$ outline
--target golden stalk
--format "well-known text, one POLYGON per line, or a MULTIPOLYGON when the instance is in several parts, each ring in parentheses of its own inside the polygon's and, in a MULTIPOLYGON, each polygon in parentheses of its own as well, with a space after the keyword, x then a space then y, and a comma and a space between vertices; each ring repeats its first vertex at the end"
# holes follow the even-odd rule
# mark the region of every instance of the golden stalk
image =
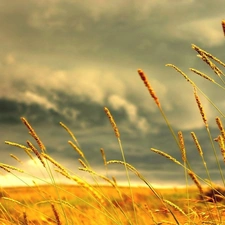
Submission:
POLYGON ((45 167, 45 162, 43 160, 41 155, 35 147, 30 141, 27 141, 28 146, 29 146, 38 158, 44 167, 45 167))
POLYGON ((191 135, 197 148, 200 155, 201 156, 203 156, 203 152, 201 147, 196 136, 194 132, 191 132, 191 135))
POLYGON ((205 112, 204 111, 204 110, 198 95, 197 96, 197 92, 195 88, 194 89, 194 93, 195 99, 199 109, 201 115, 204 123, 206 127, 207 128, 208 128, 208 124, 205 112))
POLYGON ((100 150, 103 160, 105 166, 106 164, 106 156, 103 148, 100 148, 100 150))
POLYGON ((218 117, 216 117, 216 122, 219 129, 224 140, 225 140, 225 132, 221 119, 218 117))
POLYGON ((0 166, 3 170, 4 168, 7 172, 11 172, 7 170, 9 169, 14 170, 20 172, 21 173, 25 172, 21 169, 17 168, 13 166, 8 165, 3 163, 0 163, 0 166))
POLYGON ((212 59, 218 63, 225 67, 225 63, 224 63, 220 60, 211 54, 202 49, 197 46, 193 44, 192 43, 192 48, 199 53, 200 56, 204 53, 206 56, 212 59))
POLYGON ((28 225, 28 221, 26 212, 24 210, 23 215, 23 219, 24 225, 28 225))
POLYGON ((23 122, 30 132, 29 132, 31 135, 36 141, 42 151, 45 151, 46 149, 44 145, 34 130, 27 120, 23 117, 21 117, 22 122, 23 122))
POLYGON ((217 141, 218 139, 218 143, 220 147, 221 153, 223 157, 224 163, 225 161, 225 149, 224 138, 220 135, 219 134, 217 141))
POLYGON ((49 161, 54 165, 60 169, 62 171, 67 174, 68 174, 67 170, 60 164, 58 162, 48 155, 44 153, 41 153, 42 157, 43 157, 49 161))
POLYGON ((21 163, 23 163, 18 157, 13 154, 11 154, 9 155, 17 161, 21 163))
POLYGON ((54 214, 56 220, 56 224, 58 225, 62 225, 61 221, 60 220, 59 214, 55 207, 53 203, 51 203, 51 207, 54 214))
POLYGON ((223 21, 221 22, 224 35, 225 37, 225 20, 221 20, 223 21))
POLYGON ((189 82, 194 86, 196 85, 192 82, 194 81, 191 81, 187 75, 177 67, 175 65, 171 64, 167 64, 165 65, 173 68, 178 72, 189 82))
POLYGON ((186 154, 185 146, 184 141, 183 135, 181 131, 178 131, 178 138, 179 142, 182 155, 182 159, 185 163, 187 161, 186 154))
POLYGON ((76 145, 76 143, 75 145, 72 141, 68 141, 68 142, 77 152, 82 158, 84 158, 84 154, 83 153, 76 145))
POLYGON ((138 72, 141 78, 148 90, 151 96, 154 100, 158 107, 160 107, 160 103, 159 100, 154 91, 144 72, 142 71, 144 70, 138 69, 138 72))
POLYGON ((205 194, 203 193, 203 189, 200 182, 199 181, 196 175, 194 175, 196 174, 191 171, 188 171, 188 173, 191 178, 196 185, 201 195, 205 194))
POLYGON ((26 146, 13 142, 7 141, 5 141, 5 145, 6 144, 13 146, 18 147, 25 150, 32 151, 31 149, 26 146))
POLYGON ((167 158, 171 160, 177 164, 180 165, 182 164, 174 158, 168 154, 159 150, 152 148, 151 147, 151 151, 152 151, 160 155, 162 155, 162 156, 167 158))
POLYGON ((115 134, 117 138, 120 138, 120 134, 117 126, 114 120, 114 119, 111 114, 108 108, 106 107, 104 107, 104 110, 106 114, 109 119, 112 126, 115 134))
POLYGON ((64 123, 60 122, 60 124, 69 134, 76 143, 78 143, 76 138, 73 133, 64 123))
POLYGON ((189 68, 190 70, 198 75, 199 75, 204 78, 210 81, 215 82, 212 78, 203 73, 202 72, 192 68, 189 68))
POLYGON ((180 207, 168 200, 164 199, 163 201, 177 210, 185 216, 187 216, 185 213, 180 207))
POLYGON ((83 159, 78 159, 78 160, 80 163, 84 168, 88 168, 86 164, 81 160, 83 159))

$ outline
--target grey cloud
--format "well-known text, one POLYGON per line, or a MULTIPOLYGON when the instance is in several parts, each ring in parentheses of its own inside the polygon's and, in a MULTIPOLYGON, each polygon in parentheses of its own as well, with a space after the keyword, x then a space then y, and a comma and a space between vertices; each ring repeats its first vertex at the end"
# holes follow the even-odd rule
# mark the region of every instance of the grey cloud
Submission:
MULTIPOLYGON (((190 137, 190 131, 196 130, 203 148, 208 165, 212 172, 216 170, 208 137, 204 130, 204 125, 195 102, 191 85, 179 74, 171 68, 165 67, 165 63, 173 63, 186 72, 220 109, 224 109, 223 93, 209 82, 204 81, 187 69, 191 67, 201 70, 217 79, 191 48, 192 42, 223 60, 224 54, 222 43, 223 34, 220 25, 220 18, 223 14, 224 2, 218 0, 216 5, 213 1, 182 1, 177 2, 159 1, 116 1, 104 3, 96 0, 96 4, 72 1, 30 1, 24 0, 19 2, 0 3, 0 23, 1 31, 0 40, 3 44, 0 56, 0 72, 1 82, 0 99, 1 145, 3 160, 7 163, 13 162, 7 158, 9 152, 21 154, 19 150, 3 145, 3 140, 10 140, 25 143, 30 137, 18 118, 23 115, 29 120, 45 143, 50 153, 69 167, 73 161, 73 156, 77 160, 78 156, 70 147, 67 142, 69 135, 58 125, 59 121, 65 122, 76 134, 86 155, 96 169, 102 170, 102 161, 99 149, 104 147, 108 159, 121 159, 118 144, 109 121, 103 110, 104 105, 109 108, 121 132, 121 137, 128 162, 135 166, 151 179, 159 182, 164 179, 181 182, 183 175, 178 175, 177 166, 160 156, 152 153, 149 149, 153 147, 167 152, 177 159, 181 160, 180 152, 154 102, 138 76, 137 69, 142 68, 146 73, 152 86, 160 100, 162 107, 175 131, 184 130, 188 156, 195 169, 204 173, 197 151, 190 137), (163 170, 173 170, 165 177, 163 170)), ((215 128, 214 118, 218 114, 203 96, 199 93, 209 120, 213 137, 217 136, 218 132, 215 128)), ((120 178, 124 179, 120 172, 116 171, 120 178)))

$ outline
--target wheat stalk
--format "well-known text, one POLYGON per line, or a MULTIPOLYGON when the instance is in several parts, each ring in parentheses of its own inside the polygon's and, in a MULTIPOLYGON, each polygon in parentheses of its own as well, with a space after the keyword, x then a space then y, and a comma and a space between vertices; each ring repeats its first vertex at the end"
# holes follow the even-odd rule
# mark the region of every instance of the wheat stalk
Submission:
POLYGON ((220 135, 219 134, 217 141, 218 139, 218 143, 220 147, 221 153, 223 157, 224 163, 225 161, 225 149, 224 138, 220 135))
POLYGON ((108 178, 102 175, 98 174, 92 170, 87 168, 79 168, 79 170, 83 171, 88 172, 101 178, 109 183, 114 187, 116 187, 115 183, 113 182, 108 178))
POLYGON ((28 221, 26 212, 24 210, 23 215, 23 217, 24 225, 28 225, 28 221))
POLYGON ((178 131, 178 138, 179 142, 182 155, 182 159, 185 163, 187 161, 186 154, 185 146, 184 141, 183 135, 181 131, 178 131))
POLYGON ((99 202, 102 204, 105 204, 105 202, 101 195, 99 195, 97 191, 96 191, 91 187, 92 186, 82 180, 76 176, 73 176, 69 174, 69 173, 62 170, 57 170, 57 169, 54 171, 58 172, 69 179, 75 181, 75 182, 89 191, 90 191, 97 200, 99 202))
POLYGON ((58 168, 66 174, 68 174, 67 170, 60 164, 58 162, 48 155, 42 152, 41 154, 42 156, 43 157, 49 161, 58 168))
POLYGON ((28 145, 38 158, 44 167, 45 167, 45 162, 43 160, 41 155, 35 147, 30 141, 27 141, 27 143, 28 145))
POLYGON ((118 186, 117 183, 117 181, 115 177, 113 176, 112 175, 112 179, 115 185, 118 186))
POLYGON ((84 154, 83 153, 72 141, 68 141, 68 142, 77 152, 82 158, 84 158, 84 154))
POLYGON ((13 154, 10 154, 10 156, 20 163, 22 164, 23 163, 18 157, 13 154))
POLYGON ((163 201, 177 210, 185 216, 188 216, 186 214, 180 207, 168 200, 164 199, 163 201))
POLYGON ((199 57, 207 64, 208 64, 213 71, 219 76, 224 73, 216 66, 216 65, 209 60, 209 58, 210 58, 222 65, 225 66, 225 64, 221 61, 215 57, 211 54, 203 50, 197 46, 193 44, 192 43, 192 48, 199 53, 199 57))
POLYGON ((202 53, 202 54, 198 56, 214 71, 214 73, 220 77, 221 73, 222 75, 223 73, 213 62, 209 60, 208 56, 204 53, 202 53))
POLYGON ((216 117, 216 122, 220 131, 223 138, 224 140, 225 138, 225 132, 221 119, 218 117, 216 117))
POLYGON ((13 166, 2 163, 0 163, 0 166, 3 170, 4 168, 7 172, 11 172, 6 169, 9 169, 14 170, 20 172, 20 173, 24 173, 25 172, 21 169, 17 168, 13 166))
POLYGON ((221 20, 223 21, 221 22, 224 35, 225 37, 225 20, 221 20))
POLYGON ((100 150, 104 164, 105 166, 106 164, 106 157, 105 152, 103 148, 100 148, 100 150))
POLYGON ((191 135, 197 148, 200 155, 201 156, 203 156, 203 152, 201 147, 196 136, 194 132, 191 132, 191 135))
POLYGON ((107 165, 110 164, 121 164, 125 166, 127 166, 125 167, 129 169, 138 175, 140 178, 140 173, 131 165, 128 163, 118 160, 109 160, 111 161, 107 161, 107 165))
POLYGON ((106 107, 104 107, 104 110, 107 116, 108 117, 111 124, 113 128, 115 134, 117 138, 120 138, 120 134, 117 126, 112 115, 111 114, 108 108, 106 107))
POLYGON ((204 111, 204 110, 198 95, 197 94, 196 88, 194 88, 194 96, 199 109, 201 115, 204 123, 206 127, 207 128, 208 128, 208 124, 205 112, 204 111))
POLYGON ((78 160, 83 167, 84 168, 89 168, 87 166, 82 159, 78 159, 78 160))
POLYGON ((33 151, 31 149, 26 146, 16 143, 15 142, 5 141, 5 145, 6 144, 20 148, 24 150, 31 151, 33 151))
POLYGON ((201 195, 205 194, 203 193, 203 189, 200 182, 199 181, 197 177, 194 172, 189 170, 188 173, 191 178, 196 185, 201 195))
POLYGON ((78 142, 72 131, 63 123, 61 121, 59 124, 67 131, 74 141, 78 144, 78 142))
POLYGON ((6 172, 11 173, 10 170, 0 164, 0 168, 1 168, 6 171, 6 172))
POLYGON ((23 117, 21 117, 22 122, 23 122, 28 129, 30 134, 31 134, 31 135, 36 141, 42 151, 45 151, 46 149, 44 145, 34 130, 27 120, 23 117))
POLYGON ((159 100, 155 93, 155 92, 151 86, 151 85, 146 76, 143 70, 139 69, 138 68, 138 72, 141 78, 148 90, 151 96, 152 97, 159 108, 161 107, 160 104, 159 100))
POLYGON ((205 79, 206 79, 214 83, 216 82, 210 77, 198 70, 191 68, 189 68, 191 71, 198 75, 199 75, 205 79))
POLYGON ((56 219, 56 224, 58 225, 62 225, 61 221, 60 220, 59 214, 55 207, 53 203, 51 203, 51 207, 53 212, 56 219))
POLYGON ((162 155, 162 156, 167 158, 171 160, 177 164, 179 165, 183 165, 181 163, 174 158, 168 154, 159 150, 152 148, 151 147, 151 151, 152 151, 160 155, 162 155))
POLYGON ((178 72, 189 82, 194 86, 195 86, 194 82, 182 71, 177 67, 175 65, 171 64, 167 64, 165 65, 173 68, 178 72))

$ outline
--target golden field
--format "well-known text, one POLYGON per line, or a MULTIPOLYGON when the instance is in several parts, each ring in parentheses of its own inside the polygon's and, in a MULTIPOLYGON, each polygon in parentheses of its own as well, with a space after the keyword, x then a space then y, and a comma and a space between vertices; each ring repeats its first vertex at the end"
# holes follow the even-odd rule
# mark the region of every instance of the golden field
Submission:
MULTIPOLYGON (((61 205, 63 206, 67 218, 68 224, 176 224, 168 208, 168 204, 166 207, 147 187, 132 187, 133 201, 130 197, 130 187, 118 187, 118 191, 113 187, 106 186, 92 187, 107 199, 102 202, 98 202, 93 194, 88 192, 81 186, 64 185, 52 186, 43 186, 5 188, 0 191, 2 196, 0 201, 1 207, 0 217, 1 224, 66 224, 61 205), (55 213, 57 213, 59 221, 58 222, 55 213)), ((220 216, 224 216, 225 207, 220 203, 203 203, 199 198, 198 190, 193 187, 189 189, 189 199, 187 199, 187 192, 186 188, 157 189, 157 192, 161 194, 165 200, 171 201, 174 205, 169 206, 173 212, 180 224, 190 224, 202 224, 208 221, 210 216, 217 220, 218 213, 217 211, 219 205, 220 216)))

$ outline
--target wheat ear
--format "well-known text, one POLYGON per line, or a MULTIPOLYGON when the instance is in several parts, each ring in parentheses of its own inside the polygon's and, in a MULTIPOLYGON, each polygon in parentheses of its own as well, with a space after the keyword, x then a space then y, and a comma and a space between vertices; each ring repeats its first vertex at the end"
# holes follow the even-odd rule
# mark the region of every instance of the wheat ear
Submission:
POLYGON ((27 120, 23 117, 21 117, 22 122, 23 122, 28 129, 30 134, 31 134, 31 135, 36 141, 42 151, 45 151, 46 149, 44 145, 34 130, 27 120))
POLYGON ((109 160, 111 161, 107 161, 107 165, 110 164, 121 164, 125 166, 129 169, 135 173, 140 177, 140 173, 131 165, 128 163, 118 160, 109 160))
POLYGON ((225 20, 221 20, 223 21, 221 22, 224 35, 225 37, 225 20))
POLYGON ((204 110, 198 95, 197 94, 196 88, 194 88, 194 96, 199 109, 201 115, 204 123, 206 127, 207 128, 208 128, 208 124, 205 112, 204 111, 204 110))
POLYGON ((152 148, 151 147, 151 151, 152 151, 160 155, 162 155, 162 156, 167 158, 179 165, 183 165, 181 163, 174 158, 168 154, 159 150, 152 148))
POLYGON ((194 132, 191 132, 191 135, 197 148, 200 155, 201 156, 203 156, 203 152, 201 147, 196 136, 194 132))
POLYGON ((79 163, 84 167, 82 168, 88 168, 88 167, 84 162, 82 159, 78 159, 79 163))
POLYGON ((79 170, 83 171, 88 172, 101 178, 112 185, 114 187, 116 187, 115 183, 108 178, 93 171, 93 170, 86 168, 79 168, 79 170))
POLYGON ((225 63, 224 63, 220 60, 211 54, 202 49, 197 46, 193 44, 192 43, 192 48, 196 51, 197 51, 201 56, 203 52, 207 57, 208 57, 212 59, 218 63, 225 67, 225 63))
POLYGON ((216 117, 216 122, 220 131, 223 138, 225 141, 225 132, 221 119, 218 117, 216 117))
POLYGON ((79 185, 82 187, 83 187, 92 193, 93 195, 96 199, 96 200, 102 204, 105 204, 105 202, 101 195, 96 191, 87 183, 83 181, 79 178, 77 176, 73 176, 69 174, 69 173, 62 170, 57 170, 57 169, 54 171, 58 172, 69 179, 74 181, 79 185))
POLYGON ((220 134, 218 137, 218 143, 220 147, 221 153, 223 157, 224 163, 225 161, 225 148, 224 139, 220 134))
POLYGON ((112 126, 116 137, 119 138, 120 138, 120 134, 117 126, 112 115, 111 114, 108 108, 106 107, 104 107, 104 110, 106 114, 109 119, 110 122, 112 126))
POLYGON ((148 90, 151 96, 154 100, 156 104, 159 108, 161 107, 160 104, 159 100, 155 93, 155 92, 151 86, 151 85, 146 76, 143 70, 139 69, 138 68, 138 72, 141 78, 148 90))
POLYGON ((0 163, 0 167, 8 172, 11 172, 8 170, 13 170, 17 171, 21 173, 23 173, 25 172, 21 169, 17 168, 13 166, 8 165, 3 163, 0 163))
POLYGON ((28 146, 29 146, 38 158, 44 167, 45 167, 45 162, 43 160, 41 155, 35 147, 30 141, 27 141, 28 146))
POLYGON ((171 64, 167 64, 165 65, 173 68, 178 72, 189 82, 194 86, 195 86, 194 82, 182 71, 177 67, 175 65, 171 64))
POLYGON ((214 83, 216 82, 210 77, 198 70, 191 68, 189 68, 191 71, 200 76, 203 77, 203 78, 208 80, 214 83))
POLYGON ((78 144, 78 142, 72 131, 63 123, 61 121, 60 124, 69 134, 75 142, 76 143, 78 144))
POLYGON ((78 154, 83 158, 84 158, 84 154, 83 153, 76 145, 76 143, 75 145, 72 141, 68 141, 69 144, 73 147, 75 151, 77 151, 78 154))
POLYGON ((24 150, 33 151, 31 149, 26 146, 13 142, 7 141, 5 141, 5 145, 6 144, 20 148, 24 150))
POLYGON ((186 162, 187 161, 186 154, 185 146, 184 141, 183 135, 181 131, 178 131, 178 138, 181 151, 182 157, 183 162, 186 162))
POLYGON ((27 225, 28 225, 28 221, 26 212, 24 210, 23 215, 23 221, 24 223, 22 224, 27 225))
POLYGON ((58 168, 66 174, 68 174, 67 170, 60 164, 58 162, 48 155, 44 153, 41 153, 42 157, 43 157, 49 161, 58 168))
POLYGON ((106 157, 105 152, 103 148, 100 148, 100 150, 104 164, 105 166, 106 164, 106 157))
POLYGON ((187 216, 187 215, 180 207, 168 200, 166 200, 164 199, 163 201, 177 210, 185 216, 187 216))
POLYGON ((62 225, 61 221, 60 220, 59 214, 55 207, 53 203, 51 203, 51 207, 54 214, 56 220, 56 224, 58 225, 62 225))
POLYGON ((23 163, 18 157, 13 154, 10 154, 10 156, 20 163, 22 164, 23 163))
POLYGON ((191 178, 196 185, 201 195, 205 194, 203 193, 203 189, 200 182, 199 181, 197 177, 194 172, 193 172, 189 170, 188 173, 191 178))

